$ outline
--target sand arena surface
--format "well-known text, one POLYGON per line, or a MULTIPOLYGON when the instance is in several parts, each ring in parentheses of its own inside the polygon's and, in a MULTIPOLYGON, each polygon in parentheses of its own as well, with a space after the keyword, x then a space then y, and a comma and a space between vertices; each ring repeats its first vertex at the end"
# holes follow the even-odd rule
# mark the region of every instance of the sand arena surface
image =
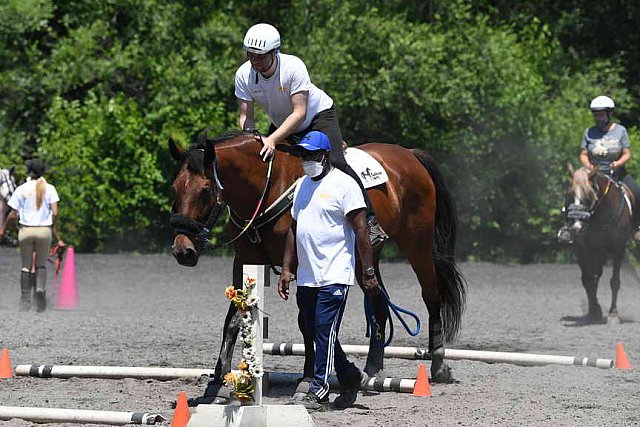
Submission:
MULTIPOLYGON (((564 316, 580 316, 586 311, 586 299, 577 265, 502 266, 489 264, 462 264, 462 269, 469 282, 468 303, 460 336, 449 348, 524 352, 586 357, 614 358, 616 343, 623 342, 634 371, 561 366, 530 367, 462 361, 449 362, 458 383, 432 386, 432 398, 417 398, 407 394, 379 393, 360 394, 355 406, 346 410, 312 415, 318 426, 361 426, 491 425, 502 426, 527 425, 572 426, 640 425, 640 296, 640 286, 624 273, 618 305, 623 324, 576 326, 560 319, 564 316)), ((180 267, 169 255, 75 255, 81 308, 73 311, 18 312, 20 260, 16 249, 0 248, 0 347, 10 348, 12 364, 64 364, 212 368, 219 348, 223 318, 228 305, 223 293, 231 278, 231 259, 202 258, 197 268, 180 267)), ((155 381, 145 380, 42 379, 19 377, 0 381, 0 405, 127 411, 159 412, 170 420, 173 413, 168 404, 183 390, 191 397, 202 394, 205 385, 196 380, 155 381)), ((408 264, 383 264, 382 272, 394 302, 422 314, 424 330, 414 339, 396 327, 394 345, 427 346, 426 307, 421 303, 417 281, 408 264)), ((295 301, 281 302, 273 288, 266 290, 266 310, 271 316, 269 341, 302 341, 295 322, 295 301)), ((366 344, 361 290, 353 288, 340 335, 342 343, 366 344)), ((265 355, 265 369, 301 372, 302 358, 265 355)), ((386 359, 385 372, 390 376, 416 377, 418 362, 386 359)), ((285 403, 294 386, 271 389, 264 399, 266 403, 285 403)), ((608 268, 600 285, 599 298, 604 311, 608 311, 610 297, 608 268)), ((16 420, 0 422, 0 426, 24 426, 32 423, 16 420)), ((50 269, 48 290, 52 293, 52 273, 50 269)), ((353 358, 362 368, 365 359, 353 358)))

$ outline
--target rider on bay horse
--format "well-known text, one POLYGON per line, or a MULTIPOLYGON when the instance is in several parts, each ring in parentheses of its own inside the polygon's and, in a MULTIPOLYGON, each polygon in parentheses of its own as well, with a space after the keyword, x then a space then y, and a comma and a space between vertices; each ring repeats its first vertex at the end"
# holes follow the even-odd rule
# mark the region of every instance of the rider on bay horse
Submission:
POLYGON ((331 164, 353 178, 361 189, 367 208, 367 226, 372 246, 377 246, 389 238, 378 223, 366 190, 355 172, 346 162, 342 148, 343 139, 336 111, 331 98, 311 82, 304 62, 298 57, 280 52, 280 35, 277 29, 270 24, 260 23, 249 28, 244 38, 243 48, 247 53, 247 61, 238 68, 235 77, 235 93, 239 103, 239 127, 244 130, 254 130, 254 102, 258 103, 269 116, 271 123, 268 136, 255 135, 264 144, 260 154, 265 161, 274 154, 276 144, 281 142, 290 136, 302 137, 312 130, 320 131, 328 136, 331 144, 331 164))
MULTIPOLYGON (((625 127, 619 124, 612 122, 611 118, 615 105, 613 100, 606 96, 598 96, 591 101, 590 106, 596 125, 585 130, 581 145, 579 160, 584 167, 597 170, 612 177, 617 181, 621 182, 631 190, 635 199, 633 210, 634 224, 638 225, 640 202, 640 188, 632 176, 628 174, 624 165, 630 159, 631 155, 628 133, 625 127)), ((571 243, 573 239, 573 230, 567 225, 563 225, 558 234, 558 240, 562 243, 571 243)), ((636 229, 633 240, 640 241, 640 229, 636 229)))

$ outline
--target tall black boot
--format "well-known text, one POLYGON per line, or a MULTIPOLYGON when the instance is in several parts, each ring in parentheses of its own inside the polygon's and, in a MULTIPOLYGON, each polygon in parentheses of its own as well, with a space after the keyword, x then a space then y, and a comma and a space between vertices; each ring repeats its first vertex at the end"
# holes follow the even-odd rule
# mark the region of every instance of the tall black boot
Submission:
POLYGON ((20 311, 29 311, 31 307, 31 294, 32 290, 31 273, 29 272, 21 271, 21 290, 20 307, 20 311))
POLYGON ((37 275, 37 283, 35 289, 35 298, 36 308, 37 312, 43 312, 46 308, 46 293, 45 289, 46 283, 46 269, 43 267, 38 267, 35 275, 37 275))

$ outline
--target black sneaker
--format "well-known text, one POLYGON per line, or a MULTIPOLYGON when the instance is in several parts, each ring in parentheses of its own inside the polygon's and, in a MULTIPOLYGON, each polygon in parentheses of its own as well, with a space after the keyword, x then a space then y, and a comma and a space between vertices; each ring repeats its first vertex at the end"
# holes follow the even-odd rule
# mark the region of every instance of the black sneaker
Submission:
POLYGON ((383 244, 389 237, 386 233, 382 228, 375 217, 371 217, 367 223, 367 227, 371 243, 372 248, 376 248, 383 244))
POLYGON ((335 399, 333 403, 333 407, 340 410, 345 409, 351 406, 356 402, 358 390, 363 389, 366 385, 369 379, 368 375, 364 371, 359 371, 360 377, 359 382, 348 387, 342 387, 340 394, 335 399))
POLYGON ((297 402, 301 400, 309 393, 310 387, 312 380, 311 378, 306 377, 299 379, 297 387, 291 399, 290 404, 297 404, 297 402))
POLYGON ((318 411, 323 412, 329 410, 329 400, 327 395, 321 399, 311 392, 308 392, 305 396, 295 402, 295 404, 301 405, 305 407, 309 411, 318 411))

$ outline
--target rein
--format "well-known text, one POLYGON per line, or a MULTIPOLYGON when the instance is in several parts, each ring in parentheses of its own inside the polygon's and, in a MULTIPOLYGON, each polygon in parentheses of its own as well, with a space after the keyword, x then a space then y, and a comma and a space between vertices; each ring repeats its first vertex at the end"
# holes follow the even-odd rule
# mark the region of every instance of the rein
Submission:
MULTIPOLYGON (((407 309, 405 309, 393 303, 385 287, 381 285, 380 288, 381 295, 384 299, 386 315, 389 320, 390 331, 389 332, 389 336, 383 346, 387 347, 392 341, 394 333, 393 319, 390 315, 390 310, 394 313, 401 323, 407 333, 411 336, 417 336, 421 329, 421 322, 419 316, 413 312, 407 309), (411 330, 407 323, 403 318, 400 313, 403 313, 408 315, 414 319, 416 323, 415 329, 411 330)), ((365 314, 367 322, 367 331, 365 336, 369 337, 372 333, 376 334, 377 339, 381 339, 381 334, 380 330, 382 329, 375 319, 371 300, 367 295, 364 302, 365 314)))

